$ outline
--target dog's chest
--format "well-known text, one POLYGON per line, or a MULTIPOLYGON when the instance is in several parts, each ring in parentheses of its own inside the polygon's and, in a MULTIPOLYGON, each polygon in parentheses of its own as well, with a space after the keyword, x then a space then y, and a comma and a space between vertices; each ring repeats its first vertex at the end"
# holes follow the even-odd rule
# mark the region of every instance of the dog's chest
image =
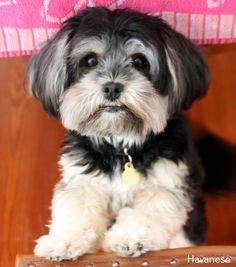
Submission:
POLYGON ((121 208, 126 207, 134 207, 138 199, 142 199, 143 202, 148 198, 153 195, 159 194, 161 196, 163 191, 176 192, 181 192, 185 182, 185 178, 188 174, 188 168, 186 164, 182 162, 180 162, 177 164, 172 161, 164 159, 160 159, 152 165, 152 167, 147 171, 147 175, 145 177, 140 174, 140 179, 136 185, 132 186, 127 186, 122 178, 122 172, 118 174, 111 180, 110 185, 110 211, 113 216, 116 216, 121 208))
POLYGON ((112 178, 102 172, 85 174, 86 166, 83 167, 76 164, 77 161, 67 157, 62 157, 60 163, 63 168, 63 177, 61 182, 69 188, 83 188, 88 187, 96 192, 103 192, 104 196, 109 199, 109 213, 112 218, 116 217, 122 207, 134 207, 136 199, 142 197, 143 202, 146 198, 153 194, 161 194, 161 190, 174 191, 178 188, 181 188, 185 182, 185 178, 188 174, 188 168, 186 164, 180 161, 176 164, 175 162, 162 158, 158 160, 147 170, 147 174, 145 177, 141 176, 137 184, 133 186, 129 186, 125 184, 122 178, 122 172, 120 166, 115 170, 112 178))
POLYGON ((140 179, 136 185, 132 186, 127 185, 122 178, 122 171, 121 173, 117 173, 110 182, 109 191, 110 196, 110 200, 109 209, 111 217, 116 217, 116 216, 121 208, 126 207, 131 207, 133 204, 134 199, 136 194, 141 190, 142 190, 144 183, 145 183, 149 182, 147 181, 148 179, 144 177, 140 177, 140 179))

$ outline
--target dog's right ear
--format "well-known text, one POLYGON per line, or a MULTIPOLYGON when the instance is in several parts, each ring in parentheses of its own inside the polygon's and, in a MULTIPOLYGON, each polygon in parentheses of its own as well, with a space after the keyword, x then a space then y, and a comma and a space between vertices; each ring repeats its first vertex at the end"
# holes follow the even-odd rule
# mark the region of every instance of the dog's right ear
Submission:
POLYGON ((58 116, 59 103, 61 94, 63 93, 67 78, 66 63, 68 53, 69 41, 71 31, 70 27, 65 26, 41 49, 39 53, 33 56, 28 66, 27 77, 28 75, 28 84, 30 92, 41 102, 46 112, 54 116, 58 116))
POLYGON ((67 69, 67 63, 70 50, 70 42, 74 35, 78 30, 84 18, 89 17, 89 19, 83 24, 88 24, 89 21, 93 21, 93 17, 99 10, 101 18, 106 9, 102 8, 87 8, 80 13, 66 21, 60 31, 51 39, 47 43, 31 60, 29 64, 27 73, 30 92, 41 102, 46 112, 57 117, 59 113, 59 109, 60 97, 64 91, 66 85, 68 85, 69 79, 67 69))

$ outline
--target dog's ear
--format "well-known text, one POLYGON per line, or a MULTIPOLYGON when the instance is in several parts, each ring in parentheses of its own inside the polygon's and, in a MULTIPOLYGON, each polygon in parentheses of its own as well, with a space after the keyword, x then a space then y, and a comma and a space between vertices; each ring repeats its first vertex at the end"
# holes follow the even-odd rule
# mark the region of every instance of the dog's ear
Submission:
POLYGON ((166 64, 169 78, 166 85, 167 85, 169 94, 169 109, 171 113, 175 112, 176 110, 185 109, 189 108, 195 99, 199 98, 205 95, 208 87, 209 81, 209 71, 207 62, 200 50, 200 48, 195 45, 181 34, 173 30, 167 25, 164 22, 162 25, 162 29, 159 33, 164 43, 164 47, 166 59, 166 64))
POLYGON ((28 66, 28 84, 30 92, 41 102, 44 108, 48 113, 52 115, 57 116, 58 110, 58 105, 59 97, 64 88, 65 81, 66 77, 66 67, 65 63, 66 47, 67 38, 66 34, 59 32, 53 39, 49 40, 47 44, 41 49, 39 53, 33 56, 28 66))
MULTIPOLYGON (((89 17, 88 21, 93 21, 93 15, 98 11, 101 13, 97 14, 102 16, 105 11, 105 8, 87 8, 80 13, 66 21, 59 32, 50 40, 47 43, 31 60, 28 66, 27 76, 28 78, 28 86, 30 91, 42 104, 46 112, 54 116, 58 116, 59 111, 60 97, 66 86, 71 83, 69 75, 71 69, 67 70, 68 57, 71 49, 70 42, 75 34, 77 33, 82 23, 84 18, 89 17)), ((89 25, 85 27, 89 28, 89 25)), ((87 24, 88 22, 83 23, 87 24)))
POLYGON ((54 116, 58 116, 59 99, 64 89, 64 86, 67 78, 66 75, 66 59, 68 47, 68 37, 69 32, 66 30, 61 30, 55 35, 53 39, 49 40, 47 44, 41 49, 39 53, 33 56, 28 66, 28 83, 29 89, 33 95, 41 102, 46 112, 54 116))

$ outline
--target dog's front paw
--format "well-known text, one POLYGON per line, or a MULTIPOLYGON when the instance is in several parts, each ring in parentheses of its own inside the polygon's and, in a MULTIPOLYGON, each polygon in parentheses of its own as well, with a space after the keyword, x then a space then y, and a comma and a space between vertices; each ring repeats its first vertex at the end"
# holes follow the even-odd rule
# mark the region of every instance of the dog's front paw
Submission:
POLYGON ((35 255, 40 257, 44 257, 49 260, 61 261, 62 260, 76 260, 80 256, 86 253, 93 251, 94 247, 94 242, 96 239, 96 234, 93 232, 84 234, 67 235, 55 235, 51 234, 49 235, 45 235, 41 237, 36 241, 37 243, 34 250, 35 255))
POLYGON ((136 231, 131 229, 127 230, 117 227, 114 228, 116 229, 112 229, 106 233, 103 245, 103 249, 108 252, 113 252, 122 257, 136 257, 140 256, 140 255, 152 250, 158 250, 158 248, 154 249, 152 239, 149 234, 145 229, 139 229, 141 230, 136 232, 136 231))

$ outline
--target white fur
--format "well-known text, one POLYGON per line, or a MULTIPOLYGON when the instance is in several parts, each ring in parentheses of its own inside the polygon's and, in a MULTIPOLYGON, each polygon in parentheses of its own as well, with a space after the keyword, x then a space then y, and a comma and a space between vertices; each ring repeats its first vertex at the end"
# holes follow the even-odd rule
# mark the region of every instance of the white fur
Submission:
POLYGON ((56 187, 52 203, 52 220, 49 227, 50 228, 49 235, 44 236, 37 240, 37 245, 35 249, 35 255, 53 259, 74 259, 86 253, 91 252, 102 246, 107 251, 112 251, 121 256, 138 256, 148 251, 152 251, 175 246, 184 246, 191 243, 181 235, 182 227, 187 219, 187 214, 191 207, 188 199, 185 195, 182 188, 185 183, 185 177, 188 173, 187 166, 182 162, 175 164, 174 162, 164 159, 159 160, 152 168, 147 177, 142 177, 138 185, 130 188, 123 184, 118 167, 112 181, 105 174, 91 175, 82 174, 85 167, 79 167, 74 165, 77 159, 64 155, 60 161, 63 177, 56 187), (117 220, 108 231, 108 227, 115 218, 117 220))
POLYGON ((186 236, 183 230, 182 230, 178 232, 172 239, 169 245, 169 248, 174 248, 185 247, 189 247, 194 246, 194 243, 189 240, 186 236))
POLYGON ((94 117, 99 108, 106 105, 111 105, 111 102, 104 99, 102 91, 102 85, 110 80, 104 77, 99 77, 95 80, 93 77, 93 73, 88 74, 64 93, 60 107, 60 111, 62 122, 65 128, 79 132, 85 135, 94 136, 92 135, 100 136, 113 135, 115 133, 123 138, 129 138, 134 135, 136 139, 145 137, 148 132, 152 131, 155 133, 159 133, 163 131, 166 125, 168 117, 167 110, 167 98, 159 96, 149 81, 141 75, 136 72, 133 82, 125 81, 125 78, 119 77, 113 82, 120 82, 125 84, 125 89, 119 100, 116 101, 115 106, 124 105, 130 109, 136 116, 142 120, 144 125, 141 133, 137 132, 133 128, 134 122, 127 123, 122 112, 112 113, 104 112, 95 120, 90 127, 88 123, 84 129, 80 126, 85 124, 89 119, 94 117))
POLYGON ((175 67, 176 62, 178 62, 177 60, 173 62, 172 61, 170 57, 170 55, 171 53, 174 58, 175 52, 173 52, 171 48, 168 48, 168 50, 166 50, 166 57, 169 70, 172 78, 173 84, 173 91, 176 92, 177 92, 178 88, 178 84, 176 75, 176 71, 174 65, 175 67))
POLYGON ((98 146, 103 143, 106 142, 111 144, 115 147, 119 147, 122 144, 123 147, 130 147, 135 144, 135 145, 139 146, 143 144, 145 140, 145 137, 138 136, 125 138, 121 138, 120 136, 104 137, 99 137, 93 136, 89 139, 92 140, 94 144, 95 144, 98 146))
POLYGON ((158 59, 154 48, 147 46, 137 39, 130 39, 123 44, 119 44, 116 49, 112 49, 111 43, 118 40, 109 39, 104 35, 102 39, 94 38, 86 38, 80 42, 72 52, 73 57, 81 59, 88 53, 94 52, 97 55, 98 65, 90 70, 86 75, 82 75, 78 81, 66 90, 60 97, 60 105, 59 109, 62 122, 65 128, 76 131, 83 135, 100 137, 117 135, 124 139, 131 138, 138 139, 142 139, 151 131, 155 133, 159 133, 163 131, 166 125, 168 118, 168 97, 159 94, 151 81, 132 66, 132 55, 139 53, 144 54, 149 63, 151 75, 157 77, 158 69, 158 59), (117 101, 109 101, 104 97, 103 86, 108 82, 120 83, 124 86, 124 90, 117 101), (99 112, 103 106, 112 105, 123 108, 118 112, 114 113, 108 112, 99 112), (133 118, 127 115, 127 108, 133 114, 133 118))

